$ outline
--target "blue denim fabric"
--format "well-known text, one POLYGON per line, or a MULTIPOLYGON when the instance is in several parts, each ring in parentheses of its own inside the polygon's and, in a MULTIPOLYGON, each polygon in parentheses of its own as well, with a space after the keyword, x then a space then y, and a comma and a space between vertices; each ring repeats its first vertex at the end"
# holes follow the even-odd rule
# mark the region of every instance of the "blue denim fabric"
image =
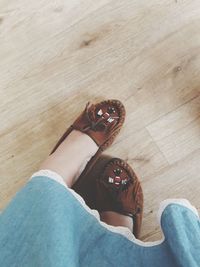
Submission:
POLYGON ((9 205, 0 216, 0 267, 74 267, 78 266, 91 267, 104 267, 111 266, 118 267, 129 266, 167 267, 200 267, 200 222, 198 217, 190 209, 178 204, 171 204, 166 207, 162 215, 161 224, 166 239, 160 244, 148 247, 136 244, 120 234, 112 232, 101 225, 95 217, 87 212, 77 199, 73 196, 71 192, 58 183, 46 177, 35 177, 18 193, 9 205))

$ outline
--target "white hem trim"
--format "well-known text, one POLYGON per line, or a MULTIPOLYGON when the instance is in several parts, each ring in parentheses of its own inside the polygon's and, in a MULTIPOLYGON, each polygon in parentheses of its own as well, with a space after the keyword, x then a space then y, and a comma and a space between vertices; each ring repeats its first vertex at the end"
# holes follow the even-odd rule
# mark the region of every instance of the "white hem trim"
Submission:
POLYGON ((171 204, 178 204, 183 206, 191 210, 192 210, 193 214, 194 212, 196 216, 199 217, 198 212, 196 208, 190 204, 190 202, 186 199, 167 199, 163 201, 160 204, 160 206, 157 214, 157 218, 160 225, 161 225, 161 218, 164 211, 167 206, 171 204))
POLYGON ((42 176, 44 176, 53 180, 59 183, 72 193, 74 197, 78 200, 83 207, 88 212, 96 218, 100 224, 108 230, 112 232, 120 234, 127 238, 130 241, 140 246, 147 247, 156 246, 162 244, 165 240, 161 225, 161 218, 164 211, 168 205, 173 204, 178 204, 183 206, 191 210, 198 217, 199 217, 198 212, 195 207, 191 205, 189 201, 185 199, 168 199, 161 202, 160 205, 157 215, 157 216, 162 233, 163 236, 161 240, 150 242, 145 242, 135 238, 134 234, 128 228, 121 226, 112 226, 100 221, 100 216, 97 210, 90 209, 86 204, 83 198, 72 189, 67 186, 63 178, 57 173, 50 170, 40 170, 32 175, 31 179, 35 177, 42 176))

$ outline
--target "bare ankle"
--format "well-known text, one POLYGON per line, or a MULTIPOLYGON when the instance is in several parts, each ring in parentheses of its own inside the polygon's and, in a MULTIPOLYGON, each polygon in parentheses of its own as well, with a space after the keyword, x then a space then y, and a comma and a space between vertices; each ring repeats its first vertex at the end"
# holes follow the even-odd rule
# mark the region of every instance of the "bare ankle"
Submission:
POLYGON ((78 131, 74 130, 69 135, 60 145, 55 152, 48 157, 42 164, 40 169, 48 169, 58 173, 63 177, 67 185, 71 187, 76 180, 80 174, 81 170, 83 170, 85 166, 90 159, 96 152, 98 149, 98 147, 94 141, 87 135, 78 131))
POLYGON ((132 232, 133 228, 133 222, 132 218, 121 214, 116 212, 110 211, 100 212, 100 217, 103 222, 105 222, 110 225, 117 226, 123 226, 129 228, 132 232))

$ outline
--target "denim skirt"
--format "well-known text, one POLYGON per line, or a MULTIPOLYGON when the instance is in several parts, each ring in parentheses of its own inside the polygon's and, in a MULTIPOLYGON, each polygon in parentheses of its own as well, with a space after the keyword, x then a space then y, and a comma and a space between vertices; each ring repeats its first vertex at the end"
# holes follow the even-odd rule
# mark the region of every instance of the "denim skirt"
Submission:
POLYGON ((186 199, 180 199, 166 200, 162 202, 158 214, 158 216, 163 236, 161 240, 154 242, 143 242, 135 238, 131 231, 125 227, 114 227, 100 221, 99 215, 96 210, 92 210, 87 206, 82 198, 71 189, 67 187, 62 178, 58 174, 48 170, 41 170, 33 175, 29 181, 16 195, 5 210, 0 215, 0 267, 79 267, 77 266, 92 267, 160 267, 200 267, 200 220, 196 209, 186 199))

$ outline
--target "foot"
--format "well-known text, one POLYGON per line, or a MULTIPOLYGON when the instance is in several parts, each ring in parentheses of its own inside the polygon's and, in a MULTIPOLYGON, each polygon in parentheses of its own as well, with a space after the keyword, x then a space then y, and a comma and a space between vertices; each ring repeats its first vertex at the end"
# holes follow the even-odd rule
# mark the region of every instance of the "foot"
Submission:
POLYGON ((96 159, 95 156, 98 157, 102 151, 108 147, 113 141, 115 137, 118 133, 124 121, 125 115, 125 110, 123 104, 117 100, 106 100, 94 105, 87 104, 85 109, 72 125, 71 125, 60 139, 47 159, 41 166, 42 169, 49 169, 58 173, 64 178, 68 186, 72 187, 76 180, 80 179, 83 172, 87 173, 94 163, 96 159), (88 161, 88 168, 85 168, 88 161))
POLYGON ((131 231, 132 233, 133 229, 133 221, 131 217, 123 215, 119 213, 111 211, 100 212, 100 217, 101 221, 102 221, 110 225, 117 226, 123 226, 129 228, 131 231))
POLYGON ((109 224, 116 225, 127 225, 129 229, 131 229, 136 237, 137 239, 140 232, 142 220, 143 204, 143 195, 141 186, 137 176, 133 170, 126 162, 122 160, 117 158, 113 158, 108 161, 103 170, 99 176, 96 180, 96 186, 97 190, 96 195, 96 203, 97 209, 101 214, 102 219, 109 224))
POLYGON ((106 155, 102 155, 87 175, 82 178, 84 182, 80 186, 75 188, 75 191, 82 196, 86 203, 90 208, 98 211, 100 215, 101 220, 113 226, 124 226, 129 228, 137 239, 139 236, 142 222, 143 208, 143 194, 141 185, 137 176, 131 167, 125 161, 106 155))
POLYGON ((59 146, 54 153, 49 156, 41 165, 40 169, 48 169, 53 171, 57 173, 63 177, 67 185, 70 187, 75 183, 79 175, 85 167, 87 163, 96 152, 97 152, 98 148, 97 144, 86 134, 76 130, 73 130, 67 137, 59 146))

